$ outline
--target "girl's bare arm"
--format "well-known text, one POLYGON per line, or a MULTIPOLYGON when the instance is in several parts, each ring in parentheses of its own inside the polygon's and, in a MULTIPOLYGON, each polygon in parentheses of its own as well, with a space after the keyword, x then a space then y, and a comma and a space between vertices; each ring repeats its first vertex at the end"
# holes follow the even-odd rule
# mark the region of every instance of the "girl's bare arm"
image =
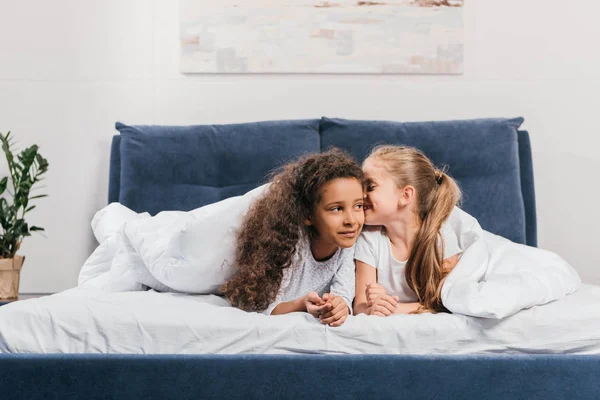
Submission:
POLYGON ((368 284, 377 283, 377 277, 376 268, 361 261, 355 259, 356 267, 355 292, 354 307, 353 306, 354 315, 361 313, 366 313, 368 308, 367 300, 365 290, 368 284))

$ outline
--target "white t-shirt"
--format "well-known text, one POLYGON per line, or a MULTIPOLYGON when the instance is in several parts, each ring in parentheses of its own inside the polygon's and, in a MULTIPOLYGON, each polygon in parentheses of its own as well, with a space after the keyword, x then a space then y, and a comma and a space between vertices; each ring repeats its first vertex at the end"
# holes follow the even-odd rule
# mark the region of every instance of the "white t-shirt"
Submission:
MULTIPOLYGON (((393 255, 391 243, 382 226, 365 226, 355 246, 355 253, 354 258, 367 264, 377 269, 377 282, 384 287, 389 296, 398 296, 400 302, 417 302, 417 297, 413 290, 408 286, 405 277, 406 260, 396 260, 393 255)), ((458 238, 451 227, 453 219, 460 218, 460 213, 465 213, 456 207, 447 220, 443 223, 440 231, 444 242, 444 253, 443 260, 463 251, 459 245, 458 238)))
POLYGON ((299 242, 297 251, 290 267, 284 270, 281 286, 275 300, 269 306, 263 313, 269 315, 279 303, 294 300, 314 290, 320 297, 325 293, 333 292, 335 296, 340 296, 344 299, 352 314, 352 302, 354 298, 355 286, 355 277, 354 248, 339 248, 333 256, 325 261, 316 261, 311 252, 309 239, 304 237, 299 242))

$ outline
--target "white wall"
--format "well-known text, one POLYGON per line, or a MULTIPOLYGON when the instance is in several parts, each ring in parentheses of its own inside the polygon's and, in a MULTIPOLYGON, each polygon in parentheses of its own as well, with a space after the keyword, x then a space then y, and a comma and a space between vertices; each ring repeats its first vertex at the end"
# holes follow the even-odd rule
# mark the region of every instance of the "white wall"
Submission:
POLYGON ((465 7, 465 73, 461 76, 248 75, 227 76, 185 76, 178 72, 178 17, 176 0, 18 1, 0 0, 0 133, 11 129, 24 145, 37 143, 51 164, 46 185, 50 198, 40 200, 29 221, 46 228, 48 237, 36 236, 26 239, 21 252, 28 257, 22 273, 21 292, 53 292, 75 286, 79 268, 96 245, 88 224, 95 212, 107 203, 109 148, 115 120, 131 124, 196 124, 329 116, 363 119, 386 119, 404 121, 523 116, 532 138, 537 196, 540 247, 557 252, 573 264, 586 282, 600 284, 600 256, 597 250, 600 233, 600 160, 598 131, 600 80, 600 26, 597 22, 600 4, 592 0, 565 2, 542 0, 467 0, 465 7))

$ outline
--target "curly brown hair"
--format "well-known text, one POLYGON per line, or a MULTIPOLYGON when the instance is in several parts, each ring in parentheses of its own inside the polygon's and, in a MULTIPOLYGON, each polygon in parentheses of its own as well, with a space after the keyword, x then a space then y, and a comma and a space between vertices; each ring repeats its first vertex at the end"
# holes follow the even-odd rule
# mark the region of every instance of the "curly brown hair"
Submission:
POLYGON ((261 311, 266 309, 275 298, 279 290, 285 269, 290 267, 299 241, 303 235, 314 238, 317 233, 312 226, 307 226, 303 221, 313 217, 315 209, 321 198, 321 189, 326 183, 339 178, 354 178, 363 184, 363 174, 361 168, 351 156, 339 149, 333 148, 327 152, 305 155, 294 162, 286 165, 270 179, 271 184, 265 194, 254 202, 245 216, 237 236, 236 263, 237 273, 220 288, 233 306, 248 311, 261 311))

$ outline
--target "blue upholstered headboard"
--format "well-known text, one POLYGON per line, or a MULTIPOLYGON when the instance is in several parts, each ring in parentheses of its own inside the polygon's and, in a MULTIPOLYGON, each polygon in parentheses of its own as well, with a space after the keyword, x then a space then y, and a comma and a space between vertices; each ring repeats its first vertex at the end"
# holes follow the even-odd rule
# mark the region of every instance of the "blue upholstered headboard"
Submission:
POLYGON ((536 213, 531 148, 528 133, 519 129, 523 119, 483 119, 456 121, 409 123, 382 121, 362 121, 322 118, 311 120, 271 121, 242 124, 187 126, 128 126, 117 122, 120 135, 113 136, 110 167, 109 202, 119 202, 138 212, 147 211, 154 214, 163 210, 189 210, 246 192, 264 182, 268 173, 284 163, 306 152, 317 152, 333 146, 344 148, 361 162, 375 144, 410 144, 424 151, 438 166, 447 165, 450 173, 459 183, 464 195, 463 208, 478 219, 483 228, 517 242, 537 246, 536 213))

